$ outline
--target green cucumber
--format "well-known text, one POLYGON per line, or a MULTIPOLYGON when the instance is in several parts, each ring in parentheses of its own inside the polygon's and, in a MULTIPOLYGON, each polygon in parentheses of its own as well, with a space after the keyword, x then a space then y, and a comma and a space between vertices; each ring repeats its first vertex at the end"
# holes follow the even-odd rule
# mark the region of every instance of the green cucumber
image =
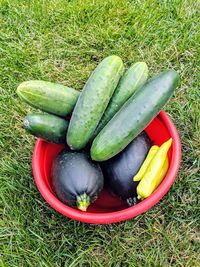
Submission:
POLYGON ((176 71, 172 70, 168 70, 156 76, 145 83, 141 89, 136 92, 122 107, 109 122, 97 136, 94 140, 91 149, 91 156, 93 160, 99 161, 103 161, 113 157, 121 151, 144 129, 152 120, 158 113, 172 95, 179 82, 179 75, 176 71))
POLYGON ((28 132, 37 137, 39 137, 45 140, 53 143, 62 144, 66 143, 66 134, 69 122, 64 119, 51 114, 33 113, 34 114, 29 114, 25 117, 24 122, 24 127, 27 131, 28 132))
POLYGON ((27 81, 20 84, 17 89, 17 93, 20 98, 30 105, 43 111, 64 117, 72 112, 77 101, 78 97, 80 93, 73 89, 60 84, 45 81, 35 80, 27 81))
POLYGON ((136 91, 138 89, 146 82, 148 75, 148 68, 145 62, 138 62, 134 64, 125 72, 125 73, 120 80, 120 81, 110 101, 108 106, 99 123, 93 135, 93 139, 97 135, 117 112, 122 106, 136 91))
POLYGON ((67 135, 67 142, 71 149, 79 150, 85 147, 91 137, 101 118, 106 108, 124 70, 123 63, 120 57, 114 55, 105 58, 97 67, 89 78, 83 89, 74 109, 70 122, 67 135))

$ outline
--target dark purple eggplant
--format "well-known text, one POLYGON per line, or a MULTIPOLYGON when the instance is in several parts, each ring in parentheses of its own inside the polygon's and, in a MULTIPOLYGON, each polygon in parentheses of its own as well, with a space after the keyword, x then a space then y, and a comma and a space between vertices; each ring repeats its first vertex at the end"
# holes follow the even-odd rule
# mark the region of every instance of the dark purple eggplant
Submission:
POLYGON ((84 152, 80 152, 64 150, 58 154, 53 163, 51 172, 52 180, 52 186, 53 190, 59 199, 64 203, 70 206, 75 207, 83 211, 86 211, 89 205, 97 199, 98 195, 103 188, 104 180, 102 171, 98 163, 93 162, 90 158, 88 154, 84 152))
POLYGON ((126 200, 129 205, 133 205, 137 203, 137 197, 136 188, 139 182, 134 182, 133 179, 134 175, 138 172, 142 164, 145 159, 150 148, 152 144, 149 138, 145 132, 143 132, 135 138, 124 150, 112 158, 108 160, 101 163, 101 165, 104 175, 105 179, 111 192, 115 195, 119 197, 124 200, 126 200))

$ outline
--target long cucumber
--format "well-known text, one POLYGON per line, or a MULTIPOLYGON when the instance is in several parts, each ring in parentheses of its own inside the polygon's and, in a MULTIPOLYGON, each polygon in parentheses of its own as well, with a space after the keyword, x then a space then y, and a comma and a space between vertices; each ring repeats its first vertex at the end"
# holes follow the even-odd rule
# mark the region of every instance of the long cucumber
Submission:
POLYGON ((70 148, 79 150, 86 146, 93 133, 99 122, 106 108, 124 70, 123 63, 120 57, 114 55, 105 58, 96 68, 92 74, 89 78, 83 89, 74 109, 70 122, 67 135, 67 142, 70 148))
POLYGON ((138 62, 134 64, 125 72, 125 73, 120 80, 120 81, 110 101, 108 106, 101 119, 93 135, 93 138, 99 133, 115 114, 130 97, 146 82, 148 75, 148 68, 145 62, 138 62))
POLYGON ((151 79, 127 101, 97 136, 94 140, 92 144, 91 151, 91 156, 93 160, 99 161, 103 161, 108 159, 119 153, 121 151, 148 125, 166 103, 172 95, 179 82, 179 75, 176 71, 172 70, 168 70, 158 75, 151 79))

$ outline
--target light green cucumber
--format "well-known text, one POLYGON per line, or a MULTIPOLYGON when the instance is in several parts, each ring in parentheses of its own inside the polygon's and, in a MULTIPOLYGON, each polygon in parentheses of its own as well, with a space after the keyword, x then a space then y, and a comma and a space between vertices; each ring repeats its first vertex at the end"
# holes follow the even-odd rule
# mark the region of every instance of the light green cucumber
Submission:
POLYGON ((72 112, 77 101, 78 97, 80 93, 73 89, 60 84, 44 81, 36 80, 29 81, 23 82, 18 86, 17 91, 18 96, 23 100, 30 105, 43 111, 64 117, 72 112))
POLYGON ((125 72, 125 73, 120 80, 118 85, 109 103, 107 108, 102 117, 94 133, 92 138, 93 138, 99 133, 115 114, 130 97, 146 82, 148 75, 148 68, 145 62, 138 62, 134 64, 125 72))
POLYGON ((114 55, 106 58, 99 64, 89 78, 83 89, 74 109, 70 122, 67 135, 67 142, 70 147, 77 150, 84 148, 90 139, 102 116, 118 83, 122 75, 124 70, 123 63, 120 57, 114 55))

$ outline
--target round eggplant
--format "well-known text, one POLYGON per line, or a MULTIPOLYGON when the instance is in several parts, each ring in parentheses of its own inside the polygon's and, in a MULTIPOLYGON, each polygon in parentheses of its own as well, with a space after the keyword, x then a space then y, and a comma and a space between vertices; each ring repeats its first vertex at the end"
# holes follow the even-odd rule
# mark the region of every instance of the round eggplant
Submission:
POLYGON ((110 191, 115 195, 119 197, 124 200, 126 200, 129 205, 133 205, 137 203, 137 197, 136 188, 139 182, 133 182, 133 178, 140 168, 147 155, 148 152, 152 144, 149 138, 144 131, 135 138, 124 150, 112 158, 108 160, 101 163, 101 166, 104 174, 105 180, 108 184, 110 191))
POLYGON ((103 188, 104 180, 102 171, 99 164, 92 162, 88 154, 84 152, 80 152, 64 150, 58 154, 53 163, 51 171, 52 181, 52 188, 55 193, 60 200, 64 203, 70 206, 75 207, 83 211, 86 211, 89 205, 97 199, 98 195, 103 188))

